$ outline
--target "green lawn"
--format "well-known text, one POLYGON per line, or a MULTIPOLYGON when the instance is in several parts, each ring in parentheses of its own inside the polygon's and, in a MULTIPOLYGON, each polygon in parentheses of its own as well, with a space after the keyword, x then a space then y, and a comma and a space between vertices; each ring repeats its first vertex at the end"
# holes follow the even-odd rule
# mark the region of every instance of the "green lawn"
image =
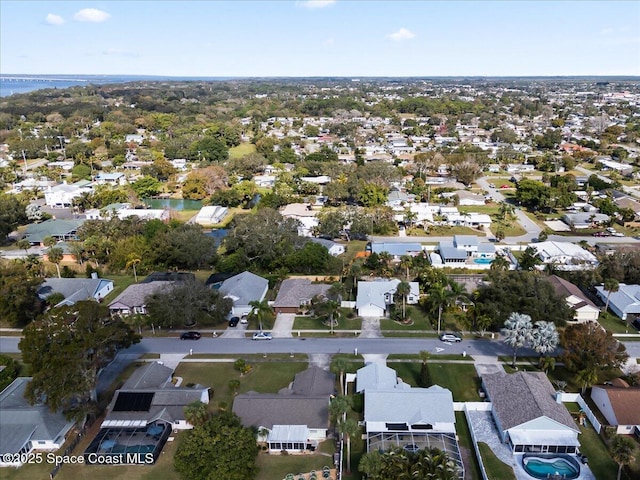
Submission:
POLYGON ((516 480, 516 477, 511 466, 507 465, 498 459, 486 443, 482 442, 478 442, 479 449, 481 454, 487 475, 492 480, 516 480))
POLYGON ((421 234, 427 236, 442 236, 465 235, 473 235, 481 237, 485 237, 487 234, 481 231, 466 227, 458 226, 430 226, 427 231, 421 234))
MULTIPOLYGON (((400 331, 423 330, 434 330, 426 313, 421 309, 412 305, 408 305, 406 309, 408 319, 411 319, 412 323, 410 324, 404 324, 388 319, 380 319, 381 331, 400 331)), ((400 304, 399 308, 402 308, 400 304)))
POLYGON ((275 393, 279 390, 288 386, 296 374, 306 369, 309 365, 304 362, 278 362, 277 365, 267 362, 252 363, 253 367, 249 373, 241 377, 239 372, 234 367, 233 363, 183 363, 178 366, 175 372, 175 376, 183 377, 183 383, 197 383, 211 387, 210 393, 212 400, 213 407, 218 406, 223 403, 230 407, 232 403, 232 393, 229 389, 228 384, 229 380, 236 379, 240 381, 239 393, 245 393, 249 391, 254 391, 262 393, 275 393))
POLYGON ((460 448, 466 450, 470 460, 469 465, 465 464, 465 470, 471 469, 465 472, 465 478, 469 478, 475 480, 480 480, 481 478, 479 463, 476 457, 469 429, 464 412, 457 411, 459 412, 455 412, 456 424, 456 431, 458 435, 459 443, 460 448))
MULTIPOLYGON (((256 462, 259 472, 255 480, 283 480, 288 473, 296 474, 301 473, 307 473, 313 470, 320 473, 319 477, 321 477, 322 468, 325 466, 333 467, 332 458, 321 454, 318 452, 312 455, 270 455, 266 453, 260 453, 256 462)), ((322 445, 333 442, 330 440, 326 440, 322 445)))
POLYGON ((616 316, 608 312, 601 312, 598 321, 606 330, 615 333, 637 333, 633 326, 627 326, 627 323, 616 316))
POLYGON ((588 457, 588 463, 595 476, 599 480, 612 479, 616 478, 617 472, 617 466, 610 457, 606 446, 597 433, 590 427, 585 428, 581 426, 580 429, 581 435, 579 435, 580 447, 580 451, 588 457))
POLYGON ((229 149, 229 157, 232 159, 241 158, 256 151, 255 145, 251 143, 241 143, 239 146, 233 147, 229 149))
MULTIPOLYGON (((129 286, 135 282, 132 270, 128 274, 122 275, 108 274, 103 278, 109 279, 114 281, 114 287, 113 291, 108 294, 103 300, 106 305, 110 302, 129 286)), ((138 283, 139 283, 146 278, 146 275, 138 275, 138 283)))
MULTIPOLYGON (((292 329, 293 331, 298 330, 325 330, 330 333, 330 327, 322 322, 322 320, 314 317, 306 316, 296 316, 294 322, 292 329)), ((338 325, 334 326, 334 330, 361 330, 362 321, 361 318, 343 319, 339 320, 338 325)))
MULTIPOLYGON (((481 401, 477 391, 480 385, 480 381, 476 373, 473 363, 464 364, 440 363, 428 361, 428 365, 432 383, 451 390, 454 401, 481 401)), ((417 386, 421 367, 421 362, 411 363, 394 363, 388 365, 394 369, 402 380, 412 386, 417 386)))

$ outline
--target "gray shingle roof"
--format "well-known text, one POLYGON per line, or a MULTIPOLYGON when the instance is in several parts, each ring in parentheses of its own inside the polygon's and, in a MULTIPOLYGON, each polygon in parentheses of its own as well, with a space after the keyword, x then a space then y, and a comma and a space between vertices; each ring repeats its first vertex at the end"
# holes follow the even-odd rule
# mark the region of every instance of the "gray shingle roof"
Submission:
POLYGON ((234 399, 233 412, 239 416, 245 426, 260 426, 271 429, 275 425, 305 425, 310 428, 328 429, 329 416, 328 412, 329 396, 310 397, 299 395, 289 395, 248 393, 239 395, 234 399))
POLYGON ((94 295, 104 281, 113 283, 113 280, 86 278, 48 278, 41 285, 37 291, 37 294, 42 300, 54 293, 60 293, 66 298, 74 302, 92 299, 94 295))
POLYGON ((218 291, 223 295, 232 298, 234 302, 234 306, 247 305, 252 301, 261 301, 264 297, 265 293, 268 288, 268 280, 261 277, 250 272, 246 271, 225 280, 218 291))
POLYGON ((161 388, 165 387, 170 380, 173 373, 172 369, 157 362, 153 362, 143 367, 136 369, 125 383, 122 388, 126 390, 139 389, 161 388))
POLYGON ((322 284, 312 284, 309 279, 285 279, 282 283, 275 301, 273 307, 299 307, 302 301, 308 301, 317 295, 325 295, 330 288, 330 285, 322 284))
POLYGON ((47 406, 42 404, 31 405, 24 397, 26 386, 31 381, 31 377, 19 377, 0 393, 0 453, 16 453, 29 441, 47 440, 52 441, 67 433, 73 426, 74 421, 68 421, 61 412, 51 412, 47 406))
POLYGON ((335 389, 335 374, 316 366, 312 366, 296 375, 293 383, 292 390, 294 394, 306 396, 315 396, 330 395, 334 393, 335 389))
POLYGON ((517 426, 543 416, 547 417, 577 431, 577 425, 563 404, 557 403, 555 399, 555 390, 544 373, 540 372, 519 372, 511 374, 500 372, 495 374, 483 375, 482 380, 494 412, 504 430, 517 426))
POLYGON ((552 276, 546 277, 547 281, 551 284, 558 295, 565 299, 572 295, 581 299, 583 303, 574 306, 573 308, 579 308, 585 304, 595 308, 597 308, 593 302, 574 284, 555 275, 550 275, 552 276))
POLYGON ((26 238, 32 243, 41 243, 44 238, 48 236, 57 237, 69 236, 79 228, 85 221, 84 219, 65 220, 57 219, 50 219, 38 224, 32 224, 28 225, 25 231, 26 238))
POLYGON ((135 284, 129 286, 109 304, 110 308, 114 307, 125 306, 131 308, 146 305, 146 297, 167 288, 171 288, 176 282, 167 282, 161 281, 158 282, 135 284))

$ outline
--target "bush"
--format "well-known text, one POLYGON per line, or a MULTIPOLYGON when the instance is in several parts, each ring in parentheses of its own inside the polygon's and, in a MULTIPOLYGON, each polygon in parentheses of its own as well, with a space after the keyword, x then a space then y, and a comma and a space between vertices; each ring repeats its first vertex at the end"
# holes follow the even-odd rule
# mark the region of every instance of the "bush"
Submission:
POLYGON ((12 382, 17 377, 20 370, 20 364, 15 360, 5 355, 0 355, 0 364, 6 367, 0 371, 0 391, 1 391, 12 382))

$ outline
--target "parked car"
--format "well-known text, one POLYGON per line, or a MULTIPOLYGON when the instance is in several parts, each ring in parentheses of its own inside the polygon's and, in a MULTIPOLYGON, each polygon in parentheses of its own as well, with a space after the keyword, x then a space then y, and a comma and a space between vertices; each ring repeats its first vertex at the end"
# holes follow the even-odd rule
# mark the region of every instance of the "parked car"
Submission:
POLYGON ((243 324, 247 324, 248 322, 248 316, 246 315, 242 315, 241 320, 240 318, 240 323, 243 324))
POLYGON ((509 185, 505 184, 504 184, 500 186, 500 189, 504 189, 511 188, 509 185))
POLYGON ((440 335, 440 340, 444 342, 452 342, 457 343, 462 341, 461 337, 453 333, 444 333, 440 335))
POLYGON ((240 321, 240 318, 238 317, 232 317, 229 321, 229 327, 236 327, 240 321))
POLYGON ((495 188, 495 184, 493 183, 489 183, 488 186, 490 188, 495 188))
POLYGON ((411 453, 415 453, 419 451, 420 449, 420 447, 418 445, 414 444, 407 444, 403 446, 403 448, 404 450, 411 453))
POLYGON ((196 331, 189 331, 181 334, 180 339, 183 340, 197 340, 201 338, 201 333, 196 331))
POLYGON ((253 340, 271 340, 272 338, 272 333, 260 331, 253 334, 253 340))

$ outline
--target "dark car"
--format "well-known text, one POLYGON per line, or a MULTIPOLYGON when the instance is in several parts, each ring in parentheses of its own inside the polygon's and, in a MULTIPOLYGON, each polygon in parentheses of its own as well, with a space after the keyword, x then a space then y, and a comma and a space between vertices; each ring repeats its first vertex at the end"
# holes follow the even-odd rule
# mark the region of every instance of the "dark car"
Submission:
POLYGON ((240 318, 238 317, 232 317, 229 321, 229 327, 236 327, 240 321, 240 318))
POLYGON ((640 318, 636 318, 632 323, 633 327, 640 331, 640 318))
POLYGON ((181 340, 197 340, 201 338, 201 333, 196 331, 191 331, 187 332, 184 332, 180 337, 181 340))

